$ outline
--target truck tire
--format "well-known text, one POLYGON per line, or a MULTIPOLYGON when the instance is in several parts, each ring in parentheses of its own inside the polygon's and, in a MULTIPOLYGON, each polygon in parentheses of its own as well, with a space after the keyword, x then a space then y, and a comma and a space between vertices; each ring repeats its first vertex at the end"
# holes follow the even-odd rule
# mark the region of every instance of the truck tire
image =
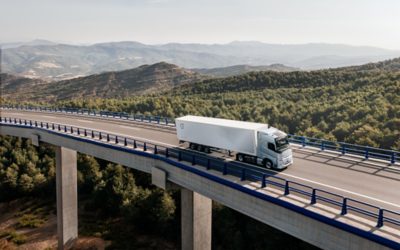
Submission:
POLYGON ((236 157, 239 162, 243 162, 244 160, 244 156, 241 154, 237 154, 237 157, 236 157))
POLYGON ((191 150, 197 150, 197 145, 193 143, 190 143, 190 146, 189 146, 191 150))
POLYGON ((267 159, 266 159, 264 163, 264 166, 269 169, 273 169, 273 164, 271 160, 267 159))

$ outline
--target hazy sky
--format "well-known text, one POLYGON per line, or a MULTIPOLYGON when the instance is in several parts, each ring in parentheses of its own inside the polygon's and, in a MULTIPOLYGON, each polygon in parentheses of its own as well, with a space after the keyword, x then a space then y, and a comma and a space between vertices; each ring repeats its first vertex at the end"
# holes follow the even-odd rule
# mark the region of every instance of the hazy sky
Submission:
POLYGON ((400 49, 400 0, 394 0, 64 0, 0 0, 0 41, 5 42, 37 39, 38 38, 59 41, 79 43, 90 43, 110 41, 132 40, 150 44, 176 42, 225 43, 236 40, 255 40, 270 43, 300 43, 319 42, 377 46, 387 48, 400 49))

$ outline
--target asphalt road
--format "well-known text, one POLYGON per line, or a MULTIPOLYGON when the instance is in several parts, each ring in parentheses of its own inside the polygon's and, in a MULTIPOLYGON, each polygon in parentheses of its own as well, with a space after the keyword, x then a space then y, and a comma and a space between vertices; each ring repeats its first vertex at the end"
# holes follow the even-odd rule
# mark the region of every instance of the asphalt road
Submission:
MULTIPOLYGON (((400 212, 400 164, 392 166, 387 162, 381 161, 367 160, 337 153, 322 152, 316 149, 310 147, 302 148, 292 144, 294 155, 294 164, 290 166, 285 170, 279 172, 251 166, 250 167, 270 173, 280 177, 334 193, 396 211, 400 212)), ((168 146, 179 146, 178 140, 173 129, 161 129, 156 127, 125 121, 119 121, 103 120, 90 117, 71 115, 48 113, 13 111, 1 110, 1 117, 7 117, 29 119, 46 122, 51 122, 96 130, 134 138, 145 141, 161 144, 168 146)), ((220 153, 213 153, 220 157, 220 153)))

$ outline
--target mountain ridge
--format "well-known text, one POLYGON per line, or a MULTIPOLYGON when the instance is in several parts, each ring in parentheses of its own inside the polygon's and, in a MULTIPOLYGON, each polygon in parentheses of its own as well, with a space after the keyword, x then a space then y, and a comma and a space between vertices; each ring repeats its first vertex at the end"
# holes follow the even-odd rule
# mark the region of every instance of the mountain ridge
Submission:
POLYGON ((259 42, 234 42, 226 44, 190 44, 172 43, 157 45, 149 45, 132 41, 101 43, 90 45, 78 45, 60 44, 25 46, 14 48, 3 49, 3 72, 31 78, 41 78, 47 80, 62 80, 109 71, 118 71, 133 68, 145 64, 152 64, 163 61, 186 68, 218 68, 244 64, 252 66, 279 64, 283 64, 288 67, 298 68, 308 70, 347 66, 384 60, 400 56, 400 51, 390 50, 365 46, 354 46, 331 44, 271 44, 259 42))

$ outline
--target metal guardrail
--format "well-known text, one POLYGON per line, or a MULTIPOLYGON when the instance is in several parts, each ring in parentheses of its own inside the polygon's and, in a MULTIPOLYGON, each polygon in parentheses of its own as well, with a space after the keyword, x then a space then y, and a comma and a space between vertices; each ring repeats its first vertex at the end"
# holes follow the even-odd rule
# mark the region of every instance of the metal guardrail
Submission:
MULTIPOLYGON (((343 154, 348 154, 361 156, 366 159, 373 158, 382 160, 386 160, 393 164, 400 161, 400 152, 394 150, 390 150, 353 144, 342 142, 337 142, 321 139, 289 134, 289 142, 299 144, 304 147, 309 146, 319 148, 322 150, 329 150, 339 152, 343 154)), ((49 108, 41 107, 19 106, 3 106, 0 108, 22 110, 44 112, 65 113, 85 115, 101 117, 109 117, 117 119, 122 119, 153 124, 165 125, 171 127, 175 127, 175 119, 159 116, 151 116, 139 114, 130 114, 123 112, 100 111, 88 109, 66 108, 49 108)))
POLYGON ((157 124, 169 126, 174 127, 175 123, 174 119, 160 116, 152 116, 140 114, 129 114, 125 112, 101 111, 94 110, 90 109, 64 108, 49 108, 41 107, 19 106, 3 106, 0 108, 7 109, 12 109, 28 111, 45 112, 75 114, 92 116, 101 117, 106 117, 118 119, 122 119, 140 122, 144 122, 153 124, 157 124))
POLYGON ((124 148, 128 148, 171 159, 174 159, 179 162, 184 161, 192 163, 190 164, 204 167, 207 171, 212 169, 220 172, 224 175, 232 175, 240 178, 241 182, 247 180, 260 182, 260 188, 264 188, 268 186, 272 186, 281 190, 284 196, 294 193, 308 199, 311 206, 318 203, 325 204, 338 208, 341 211, 339 215, 346 215, 351 211, 369 218, 376 221, 376 227, 379 228, 386 224, 400 226, 400 213, 394 211, 381 208, 377 206, 313 187, 272 175, 258 170, 250 169, 238 162, 229 162, 207 156, 176 148, 173 148, 136 139, 84 128, 53 123, 6 117, 0 117, 0 125, 8 125, 29 128, 38 128, 53 132, 83 139, 89 141, 96 141, 106 144, 116 145, 124 148))
POLYGON ((290 142, 302 145, 303 147, 308 146, 316 147, 322 150, 329 150, 338 152, 342 154, 349 154, 361 156, 365 159, 373 158, 377 159, 386 160, 393 164, 400 161, 400 152, 397 151, 358 145, 342 142, 336 142, 315 138, 301 136, 289 134, 289 140, 290 142))

